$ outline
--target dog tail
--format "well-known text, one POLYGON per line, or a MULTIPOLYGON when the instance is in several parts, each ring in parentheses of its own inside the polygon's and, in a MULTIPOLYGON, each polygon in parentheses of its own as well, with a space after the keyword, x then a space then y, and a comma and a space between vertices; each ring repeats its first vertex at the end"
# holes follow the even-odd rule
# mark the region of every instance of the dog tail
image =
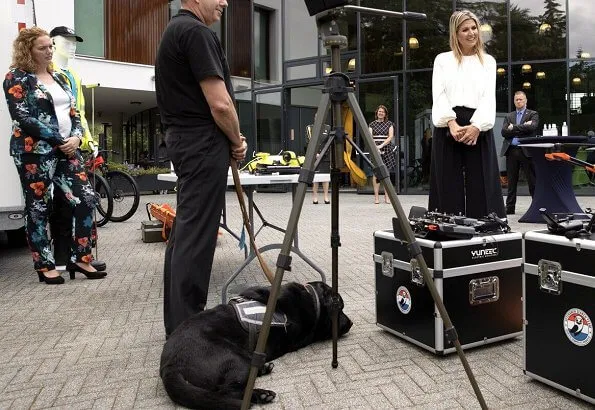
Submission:
POLYGON ((182 373, 176 370, 172 371, 164 370, 161 376, 164 387, 170 398, 176 403, 189 408, 210 410, 215 409, 224 409, 235 410, 241 408, 242 400, 221 395, 217 392, 212 391, 192 384, 186 379, 182 373))

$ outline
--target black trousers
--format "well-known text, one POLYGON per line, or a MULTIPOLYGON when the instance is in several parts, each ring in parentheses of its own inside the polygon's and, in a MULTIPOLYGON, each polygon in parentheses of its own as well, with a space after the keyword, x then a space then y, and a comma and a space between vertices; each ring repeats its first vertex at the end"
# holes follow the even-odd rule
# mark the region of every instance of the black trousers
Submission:
POLYGON ((530 194, 533 198, 535 187, 535 182, 536 180, 534 167, 531 158, 527 157, 520 147, 510 146, 507 151, 506 156, 506 163, 508 186, 506 205, 506 210, 514 210, 515 208, 517 196, 517 188, 520 170, 522 167, 528 182, 530 194))
MULTIPOLYGON (((455 141, 448 129, 435 127, 433 135, 432 152, 432 159, 430 173, 430 189, 428 210, 452 214, 461 214, 474 218, 481 218, 494 211, 499 217, 506 217, 500 181, 494 138, 492 130, 481 132, 474 147, 455 141)), ((462 126, 468 125, 475 110, 463 107, 454 107, 458 124, 462 126)))
POLYGON ((214 124, 192 128, 169 127, 166 133, 166 142, 168 154, 178 178, 176 217, 165 252, 164 271, 164 320, 166 335, 171 334, 179 324, 195 313, 205 309, 220 219, 225 200, 226 183, 230 159, 230 146, 227 138, 214 124))

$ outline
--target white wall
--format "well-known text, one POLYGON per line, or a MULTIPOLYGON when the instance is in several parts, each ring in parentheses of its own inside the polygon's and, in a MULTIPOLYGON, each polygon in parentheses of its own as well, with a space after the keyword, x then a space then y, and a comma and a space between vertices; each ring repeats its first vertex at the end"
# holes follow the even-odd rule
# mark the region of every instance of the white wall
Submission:
MULTIPOLYGON (((57 26, 66 26, 74 29, 74 0, 35 0, 35 13, 38 26, 48 31, 57 26)), ((30 3, 32 0, 25 0, 30 3)))
POLYGON ((102 87, 148 91, 155 91, 154 72, 154 66, 117 62, 93 58, 76 56, 72 66, 80 76, 84 84, 89 84, 100 83, 102 87))

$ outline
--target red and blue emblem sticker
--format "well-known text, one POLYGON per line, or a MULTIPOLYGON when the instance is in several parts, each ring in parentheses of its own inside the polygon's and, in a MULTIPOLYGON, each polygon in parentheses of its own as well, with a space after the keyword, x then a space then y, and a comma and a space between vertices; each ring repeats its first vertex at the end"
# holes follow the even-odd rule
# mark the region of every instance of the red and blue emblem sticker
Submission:
POLYGON ((567 337, 572 343, 578 346, 585 346, 589 344, 593 336, 593 323, 587 314, 583 310, 574 308, 567 311, 564 317, 563 325, 567 337))
POLYGON ((411 295, 408 289, 404 286, 400 286, 397 291, 396 295, 396 299, 397 305, 402 314, 407 314, 410 312, 412 303, 411 295))

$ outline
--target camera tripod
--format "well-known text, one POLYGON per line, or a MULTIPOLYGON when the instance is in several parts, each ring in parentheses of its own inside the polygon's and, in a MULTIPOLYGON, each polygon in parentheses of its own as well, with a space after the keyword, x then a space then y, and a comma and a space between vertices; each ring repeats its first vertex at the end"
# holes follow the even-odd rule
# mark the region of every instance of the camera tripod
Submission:
MULTIPOLYGON (((408 244, 408 249, 412 259, 416 259, 432 297, 443 320, 447 339, 454 345, 482 409, 488 408, 460 344, 458 336, 434 283, 406 215, 400 203, 395 189, 390 180, 390 175, 374 142, 347 76, 340 72, 341 60, 340 49, 347 47, 347 37, 340 35, 337 20, 339 12, 334 10, 317 19, 324 46, 331 49, 331 63, 333 71, 326 80, 323 94, 318 106, 311 139, 307 149, 304 163, 298 179, 299 180, 281 250, 276 263, 276 270, 256 348, 252 358, 250 371, 242 403, 242 409, 249 408, 255 381, 258 371, 266 362, 266 344, 284 273, 291 270, 291 247, 304 201, 307 185, 313 182, 315 171, 324 156, 330 151, 331 167, 331 196, 332 302, 332 368, 338 367, 337 355, 338 319, 340 304, 338 293, 338 250, 340 246, 339 223, 339 182, 340 170, 344 164, 343 154, 346 140, 362 155, 362 151, 351 139, 346 136, 342 122, 342 103, 348 103, 372 160, 373 174, 383 186, 397 215, 393 220, 393 226, 399 226, 408 244), (322 134, 322 129, 329 111, 331 112, 333 129, 317 160, 316 153, 322 134)), ((353 6, 346 7, 363 11, 375 10, 378 15, 379 10, 353 6)), ((387 12, 405 19, 408 13, 387 12)), ((418 20, 423 15, 413 13, 418 20)))

